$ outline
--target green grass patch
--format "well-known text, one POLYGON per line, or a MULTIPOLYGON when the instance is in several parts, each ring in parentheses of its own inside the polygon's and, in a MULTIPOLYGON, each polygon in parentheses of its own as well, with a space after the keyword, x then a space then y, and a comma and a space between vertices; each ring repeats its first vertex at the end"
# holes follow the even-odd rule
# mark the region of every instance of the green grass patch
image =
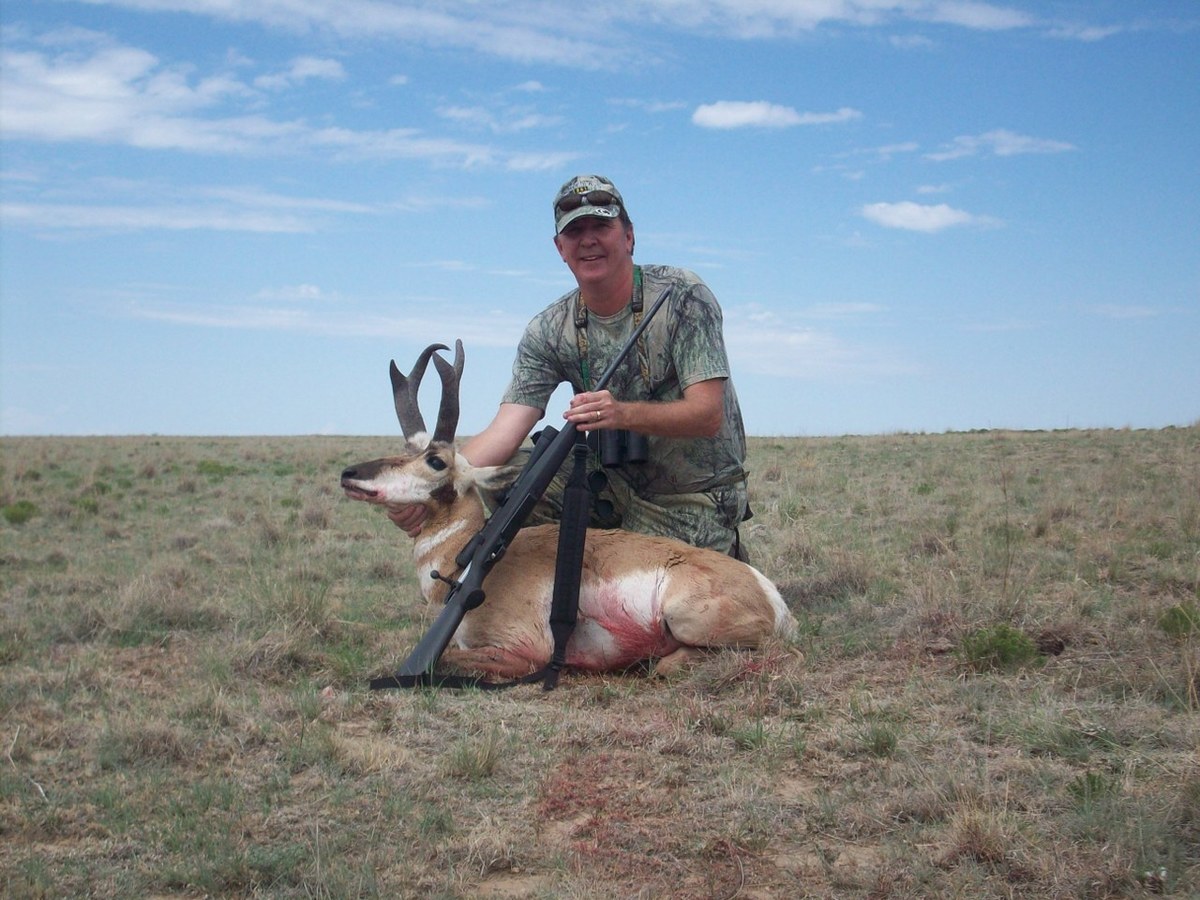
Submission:
POLYGON ((39 508, 32 501, 24 500, 19 500, 0 508, 0 513, 6 522, 13 525, 23 525, 39 513, 39 508))
POLYGON ((1042 657, 1034 641, 1021 631, 1007 624, 1001 623, 969 631, 962 639, 958 653, 965 665, 976 672, 1011 672, 1041 663, 1042 657))

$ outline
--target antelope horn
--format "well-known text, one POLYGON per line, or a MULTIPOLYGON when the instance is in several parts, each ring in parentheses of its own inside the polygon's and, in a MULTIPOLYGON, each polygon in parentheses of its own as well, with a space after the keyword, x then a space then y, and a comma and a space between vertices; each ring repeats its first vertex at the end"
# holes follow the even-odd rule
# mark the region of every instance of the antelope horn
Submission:
POLYGON ((455 360, 453 366, 437 354, 433 358, 442 382, 442 395, 437 424, 434 431, 433 440, 450 443, 454 441, 460 411, 459 402, 460 383, 465 361, 462 340, 456 340, 455 349, 455 360))
POLYGON ((426 432, 426 427, 418 406, 418 395, 420 384, 430 358, 438 349, 450 349, 442 344, 432 344, 422 352, 407 378, 400 372, 394 360, 391 361, 389 372, 393 389, 395 408, 402 431, 406 439, 410 439, 419 432, 426 432))

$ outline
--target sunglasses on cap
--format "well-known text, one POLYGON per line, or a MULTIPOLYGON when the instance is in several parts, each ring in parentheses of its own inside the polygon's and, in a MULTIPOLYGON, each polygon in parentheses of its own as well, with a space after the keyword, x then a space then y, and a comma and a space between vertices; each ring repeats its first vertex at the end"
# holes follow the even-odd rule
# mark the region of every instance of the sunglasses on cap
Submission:
POLYGON ((570 212, 584 205, 597 206, 604 206, 621 205, 619 200, 610 192, 601 190, 594 190, 581 194, 571 194, 559 201, 556 208, 561 212, 570 212))

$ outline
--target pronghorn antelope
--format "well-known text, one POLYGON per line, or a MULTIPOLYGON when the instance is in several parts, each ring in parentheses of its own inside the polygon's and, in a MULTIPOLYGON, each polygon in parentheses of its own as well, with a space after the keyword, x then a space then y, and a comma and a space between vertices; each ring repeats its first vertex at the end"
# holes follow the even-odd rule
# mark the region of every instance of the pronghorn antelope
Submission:
MULTIPOLYGON (((715 551, 696 548, 676 540, 621 531, 592 529, 587 532, 576 628, 567 647, 567 665, 593 671, 620 669, 645 660, 656 660, 655 671, 663 675, 705 648, 754 648, 771 635, 788 636, 796 625, 773 583, 751 566, 715 551)), ((458 341, 454 366, 435 353, 445 345, 433 345, 423 351, 408 378, 391 363, 395 406, 407 444, 400 455, 352 465, 341 474, 341 486, 349 498, 386 506, 421 504, 428 514, 412 548, 422 591, 428 603, 442 605, 449 587, 429 573, 454 574, 456 555, 486 521, 480 489, 504 488, 518 474, 516 467, 473 467, 454 448, 463 351, 458 341), (430 437, 417 406, 418 385, 432 356, 443 383, 437 426, 430 437)), ((460 669, 517 678, 543 668, 551 659, 553 644, 549 623, 557 546, 557 525, 522 528, 486 580, 486 602, 466 614, 443 660, 460 669)))

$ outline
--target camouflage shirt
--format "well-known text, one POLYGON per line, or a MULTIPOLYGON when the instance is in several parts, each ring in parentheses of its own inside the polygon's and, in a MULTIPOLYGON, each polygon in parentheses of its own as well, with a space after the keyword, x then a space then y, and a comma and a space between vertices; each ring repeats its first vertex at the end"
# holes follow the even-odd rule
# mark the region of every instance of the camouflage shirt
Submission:
MULTIPOLYGON (((681 399, 686 386, 716 378, 724 381, 724 424, 713 438, 681 438, 650 437, 649 462, 624 466, 625 475, 640 495, 695 493, 744 480, 745 438, 740 408, 731 379, 722 330, 722 313, 713 293, 693 272, 666 266, 646 266, 640 268, 645 312, 669 286, 675 285, 674 293, 649 323, 636 350, 628 355, 607 386, 617 401, 669 401, 681 399)), ((567 381, 575 392, 590 390, 634 331, 634 315, 629 305, 611 318, 587 313, 587 362, 582 363, 576 319, 578 288, 558 299, 530 321, 519 344, 511 381, 502 401, 545 410, 548 400, 559 385, 567 381)))

